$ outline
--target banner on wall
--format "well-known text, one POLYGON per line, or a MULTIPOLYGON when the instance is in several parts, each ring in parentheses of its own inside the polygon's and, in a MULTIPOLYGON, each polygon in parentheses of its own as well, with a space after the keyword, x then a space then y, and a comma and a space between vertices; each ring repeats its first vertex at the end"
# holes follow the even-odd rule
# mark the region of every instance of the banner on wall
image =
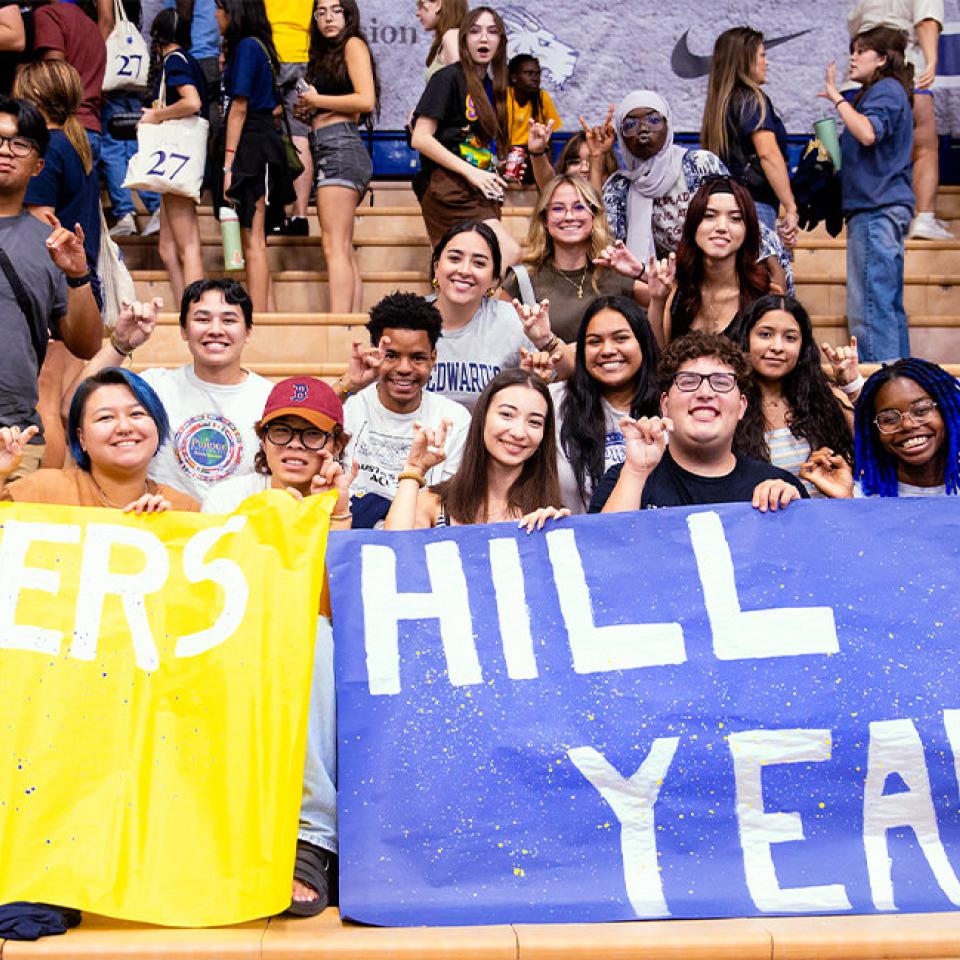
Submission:
MULTIPOLYGON (((711 54, 716 37, 731 26, 748 25, 764 32, 770 67, 766 89, 791 134, 810 133, 813 121, 831 111, 815 94, 822 89, 826 64, 835 58, 843 74, 848 58, 847 14, 853 1, 813 0, 799 4, 792 0, 729 0, 719 3, 706 0, 665 6, 652 0, 611 3, 606 0, 553 0, 549 3, 514 0, 490 4, 502 15, 508 31, 510 55, 532 52, 541 61, 543 86, 554 99, 566 131, 577 131, 580 114, 600 123, 609 103, 618 101, 631 89, 646 88, 659 92, 671 105, 677 130, 691 132, 700 130, 711 54)), ((383 100, 379 128, 402 130, 425 85, 425 60, 433 35, 422 30, 414 15, 413 5, 399 5, 389 0, 364 0, 361 6, 362 21, 383 81, 383 100)), ((956 83, 946 74, 939 81, 938 116, 941 132, 960 131, 960 100, 950 86, 956 83)), ((958 20, 959 0, 946 0, 946 20, 958 20)))
POLYGON ((530 536, 506 524, 393 534, 370 532, 335 538, 328 553, 337 659, 341 876, 341 913, 360 922, 389 925, 550 922, 949 910, 960 906, 960 689, 956 654, 960 632, 960 500, 798 502, 782 513, 763 515, 746 505, 571 518, 530 536))
POLYGON ((287 493, 271 490, 248 500, 230 517, 175 513, 137 518, 114 511, 31 504, 0 504, 0 903, 17 900, 50 902, 137 921, 186 926, 231 924, 276 913, 288 907, 300 805, 308 696, 331 495, 298 504, 287 493))

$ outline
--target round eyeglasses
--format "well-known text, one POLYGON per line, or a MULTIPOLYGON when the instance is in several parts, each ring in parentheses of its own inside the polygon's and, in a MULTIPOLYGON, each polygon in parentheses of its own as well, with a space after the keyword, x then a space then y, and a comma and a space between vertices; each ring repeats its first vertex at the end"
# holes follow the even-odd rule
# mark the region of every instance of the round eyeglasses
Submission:
POLYGON ((880 432, 886 434, 892 434, 899 430, 905 418, 909 417, 913 424, 921 424, 930 420, 937 408, 936 402, 931 399, 919 399, 910 404, 907 410, 902 412, 893 408, 880 411, 874 418, 874 422, 880 432))
POLYGON ((657 131, 661 129, 666 122, 665 118, 661 115, 656 113, 651 113, 641 117, 627 117, 621 124, 621 131, 624 136, 631 136, 637 133, 642 126, 651 131, 657 131))
POLYGON ((732 391, 737 383, 736 377, 733 373, 717 372, 706 374, 690 371, 676 373, 673 378, 673 383, 681 392, 692 393, 698 390, 703 382, 707 381, 711 389, 718 393, 728 393, 732 391))
POLYGON ((331 438, 331 433, 315 427, 296 428, 282 421, 276 421, 268 424, 264 429, 264 437, 276 446, 288 446, 296 436, 305 449, 315 452, 323 449, 331 438))

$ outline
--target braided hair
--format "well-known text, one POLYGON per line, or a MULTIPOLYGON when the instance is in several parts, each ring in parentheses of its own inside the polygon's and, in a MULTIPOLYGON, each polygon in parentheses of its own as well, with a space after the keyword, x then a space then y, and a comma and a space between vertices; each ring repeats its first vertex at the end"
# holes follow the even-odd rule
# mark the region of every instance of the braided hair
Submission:
POLYGON ((945 426, 947 448, 944 475, 947 494, 960 494, 960 383, 939 365, 917 358, 904 358, 881 368, 868 379, 858 399, 855 410, 855 477, 861 481, 863 494, 895 498, 898 494, 897 461, 882 445, 874 422, 876 394, 885 384, 895 379, 904 378, 912 380, 925 390, 936 403, 945 426))

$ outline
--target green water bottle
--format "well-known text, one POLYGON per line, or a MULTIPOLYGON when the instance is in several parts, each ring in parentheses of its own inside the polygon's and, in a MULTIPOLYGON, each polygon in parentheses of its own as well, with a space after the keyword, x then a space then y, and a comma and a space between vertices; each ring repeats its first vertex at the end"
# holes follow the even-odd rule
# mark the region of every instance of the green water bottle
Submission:
POLYGON ((222 206, 219 211, 219 218, 221 229, 224 264, 225 271, 236 271, 244 269, 245 264, 243 257, 238 216, 236 210, 230 206, 222 206))

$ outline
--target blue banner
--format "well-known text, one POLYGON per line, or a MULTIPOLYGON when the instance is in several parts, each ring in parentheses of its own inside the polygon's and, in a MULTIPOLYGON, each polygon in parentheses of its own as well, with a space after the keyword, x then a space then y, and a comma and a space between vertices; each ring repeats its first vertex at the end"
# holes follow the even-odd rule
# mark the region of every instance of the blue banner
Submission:
POLYGON ((956 681, 960 626, 960 500, 795 502, 786 512, 763 515, 746 505, 571 518, 529 535, 507 524, 393 534, 377 532, 333 535, 328 550, 337 664, 342 915, 365 923, 389 925, 600 921, 788 914, 950 910, 960 906, 960 690, 956 681))

